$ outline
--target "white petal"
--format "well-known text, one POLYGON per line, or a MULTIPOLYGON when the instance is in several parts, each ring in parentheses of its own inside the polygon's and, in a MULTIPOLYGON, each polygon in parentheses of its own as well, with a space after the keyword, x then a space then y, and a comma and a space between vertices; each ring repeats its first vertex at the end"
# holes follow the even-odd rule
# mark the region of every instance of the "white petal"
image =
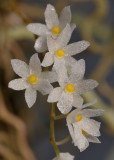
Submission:
POLYGON ((73 106, 79 108, 82 106, 83 102, 83 98, 79 95, 76 96, 75 94, 73 97, 73 106))
POLYGON ((60 157, 56 157, 52 160, 74 160, 74 156, 73 156, 67 152, 68 153, 60 153, 60 157))
POLYGON ((32 23, 27 25, 27 29, 33 33, 40 36, 45 35, 46 35, 47 29, 46 25, 39 23, 32 23))
POLYGON ((90 117, 95 117, 100 116, 104 114, 104 110, 98 109, 84 109, 83 111, 82 109, 82 113, 85 117, 89 118, 90 117))
POLYGON ((48 49, 50 53, 54 54, 57 49, 56 43, 57 45, 55 38, 54 40, 52 36, 49 35, 51 34, 47 35, 47 43, 48 49))
POLYGON ((70 71, 71 67, 75 64, 77 60, 70 56, 65 56, 65 64, 69 71, 70 71))
POLYGON ((26 81, 25 79, 19 78, 20 79, 15 79, 9 82, 8 87, 13 89, 16 90, 23 90, 29 87, 29 85, 26 81))
POLYGON ((36 101, 37 94, 36 90, 35 90, 30 87, 31 88, 27 88, 25 92, 25 99, 29 108, 33 106, 36 101))
POLYGON ((47 40, 45 36, 44 36, 37 38, 37 39, 34 46, 35 50, 40 53, 46 51, 47 49, 47 40))
POLYGON ((71 37, 71 29, 69 24, 66 25, 66 26, 62 31, 58 37, 56 41, 57 48, 60 49, 64 48, 68 43, 71 37))
POLYGON ((74 81, 74 83, 79 81, 79 80, 83 79, 85 71, 85 61, 82 59, 76 62, 76 63, 72 65, 70 72, 70 76, 69 78, 73 83, 74 81))
POLYGON ((60 25, 63 29, 65 27, 68 22, 70 25, 71 19, 71 13, 70 6, 67 6, 66 8, 65 6, 60 14, 60 25))
POLYGON ((76 147, 77 145, 77 144, 75 140, 74 133, 74 129, 72 124, 73 120, 73 118, 71 114, 73 112, 69 113, 66 119, 67 124, 68 128, 69 131, 72 138, 73 142, 75 145, 76 147))
POLYGON ((53 67, 57 73, 58 74, 61 72, 65 73, 63 71, 63 68, 65 68, 65 59, 63 58, 57 58, 55 55, 54 58, 54 63, 53 67))
POLYGON ((67 118, 70 123, 72 123, 76 122, 76 118, 78 113, 79 113, 79 109, 76 109, 74 110, 68 114, 67 118))
POLYGON ((35 74, 38 75, 41 71, 41 65, 40 60, 37 53, 35 55, 34 53, 30 59, 29 65, 31 72, 31 74, 35 74))
POLYGON ((29 66, 24 62, 20 60, 16 59, 12 59, 11 62, 14 72, 21 77, 26 78, 24 77, 28 77, 30 73, 29 66))
POLYGON ((79 92, 79 94, 82 94, 87 92, 93 89, 98 86, 98 82, 94 80, 88 79, 90 80, 83 80, 77 85, 77 89, 79 92))
POLYGON ((58 109, 60 110, 62 114, 67 114, 72 108, 73 100, 73 96, 74 95, 70 94, 63 92, 57 104, 58 109))
POLYGON ((76 27, 76 24, 70 24, 71 30, 72 33, 76 27))
POLYGON ((47 101, 50 102, 56 102, 60 99, 62 92, 63 91, 61 87, 57 87, 53 89, 49 95, 47 101))
POLYGON ((57 73, 53 71, 44 71, 46 72, 42 72, 40 76, 40 78, 45 79, 46 79, 51 83, 56 82, 58 79, 57 73))
POLYGON ((44 67, 46 67, 52 65, 54 61, 54 55, 53 55, 49 52, 48 51, 45 55, 45 56, 41 65, 44 67))
POLYGON ((44 15, 45 13, 45 20, 48 28, 51 29, 52 29, 53 26, 58 26, 59 24, 58 16, 54 7, 55 6, 53 6, 50 4, 47 5, 44 15))
POLYGON ((60 153, 60 157, 56 157, 52 160, 74 160, 74 155, 73 157, 70 153, 66 152, 68 153, 60 153))
POLYGON ((73 124, 74 130, 74 136, 75 140, 74 145, 76 144, 77 146, 80 150, 80 152, 84 151, 89 145, 89 143, 85 136, 82 134, 82 130, 80 129, 76 123, 73 124))
POLYGON ((61 64, 57 63, 59 64, 55 63, 54 66, 55 69, 58 75, 58 79, 59 85, 63 88, 64 88, 68 81, 68 77, 67 70, 63 62, 63 66, 61 62, 61 64))
POLYGON ((44 95, 48 94, 52 91, 53 87, 52 86, 49 82, 48 80, 41 79, 38 84, 36 88, 36 89, 44 95))
POLYGON ((89 42, 85 41, 81 41, 77 42, 70 44, 67 46, 65 48, 66 53, 72 56, 73 55, 77 54, 83 51, 87 48, 89 48, 87 47, 91 44, 89 42))
POLYGON ((85 118, 83 115, 83 120, 79 121, 78 123, 82 128, 82 129, 88 133, 89 134, 95 136, 100 136, 99 127, 100 129, 100 123, 92 119, 85 118))
POLYGON ((85 134, 87 135, 85 135, 88 141, 94 143, 101 143, 98 138, 91 135, 85 134))
POLYGON ((82 109, 95 104, 97 102, 96 98, 95 100, 89 103, 87 103, 81 106, 83 107, 81 107, 82 109))
POLYGON ((73 156, 67 152, 68 153, 60 153, 60 157, 61 159, 59 160, 74 160, 74 156, 73 156))

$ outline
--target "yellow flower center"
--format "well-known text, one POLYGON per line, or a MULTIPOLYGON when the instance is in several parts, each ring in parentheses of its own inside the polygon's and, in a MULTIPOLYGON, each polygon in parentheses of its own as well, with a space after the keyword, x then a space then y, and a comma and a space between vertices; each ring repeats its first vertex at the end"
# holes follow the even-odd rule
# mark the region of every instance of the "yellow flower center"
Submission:
POLYGON ((78 122, 82 120, 82 116, 83 115, 79 114, 77 116, 76 122, 78 122))
POLYGON ((28 79, 28 81, 32 84, 36 84, 38 80, 38 77, 35 75, 31 75, 28 79))
POLYGON ((86 131, 82 129, 82 134, 85 135, 86 133, 86 131))
POLYGON ((62 58, 65 54, 65 50, 60 49, 56 51, 56 55, 58 58, 62 58))
POLYGON ((52 29, 52 33, 56 35, 59 35, 61 31, 60 27, 56 26, 55 25, 52 29))
POLYGON ((65 89, 68 93, 73 93, 75 90, 75 86, 71 84, 68 84, 65 89))

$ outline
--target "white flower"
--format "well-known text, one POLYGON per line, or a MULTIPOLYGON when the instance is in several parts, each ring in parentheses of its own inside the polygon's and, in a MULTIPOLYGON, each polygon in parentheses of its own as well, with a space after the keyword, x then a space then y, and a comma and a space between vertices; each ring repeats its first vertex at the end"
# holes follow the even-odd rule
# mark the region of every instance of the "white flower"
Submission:
POLYGON ((68 74, 67 71, 65 68, 61 68, 59 73, 58 74, 58 80, 60 87, 57 87, 52 90, 49 95, 47 101, 52 103, 53 102, 58 102, 57 105, 58 109, 64 114, 68 113, 72 108, 72 106, 77 107, 81 107, 83 103, 83 99, 80 95, 84 94, 84 93, 89 91, 95 88, 98 84, 95 80, 90 80, 92 79, 87 80, 83 80, 83 78, 85 71, 85 62, 82 58, 81 60, 75 62, 72 66, 68 74))
POLYGON ((56 40, 54 40, 51 36, 47 36, 47 43, 49 52, 47 52, 43 60, 42 65, 42 66, 46 67, 52 65, 54 62, 54 66, 57 71, 58 69, 62 67, 61 66, 65 65, 65 63, 68 63, 68 60, 70 64, 71 55, 72 56, 81 52, 85 50, 90 44, 89 42, 82 40, 84 41, 75 42, 71 44, 67 45, 71 37, 71 29, 69 24, 67 24, 63 31, 60 34, 56 40))
MULTIPOLYGON (((61 13, 59 19, 58 16, 54 7, 50 4, 48 4, 46 9, 45 12, 45 19, 46 25, 39 23, 32 23, 28 25, 27 24, 27 29, 33 33, 39 36, 41 36, 36 40, 35 44, 34 48, 35 46, 36 51, 41 52, 43 52, 47 50, 47 34, 51 34, 51 35, 55 40, 57 37, 65 27, 68 22, 70 25, 71 19, 71 13, 70 6, 68 6, 64 8, 63 9, 61 13)), ((73 31, 76 26, 75 24, 71 24, 70 26, 72 31, 73 31)))
POLYGON ((74 160, 74 156, 73 156, 67 152, 68 153, 60 153, 60 157, 58 158, 56 157, 52 160, 74 160))
POLYGON ((48 72, 42 72, 41 67, 40 61, 38 57, 38 55, 36 52, 30 59, 29 65, 28 65, 24 62, 20 60, 16 59, 11 60, 11 62, 13 69, 17 75, 18 75, 22 78, 15 79, 9 82, 8 87, 13 89, 16 90, 22 90, 26 89, 25 94, 25 98, 28 105, 28 107, 30 107, 35 103, 37 95, 37 90, 43 94, 44 95, 49 94, 50 92, 53 88, 51 84, 49 83, 55 82, 57 80, 57 76, 55 72, 51 72, 47 71, 48 72))
MULTIPOLYGON (((89 142, 97 143, 101 143, 100 142, 97 137, 101 136, 100 135, 99 129, 100 127, 100 123, 92 119, 89 118, 98 116, 103 115, 104 111, 100 109, 76 109, 70 113, 67 117, 66 119, 68 128, 73 141, 74 145, 78 147, 81 152, 85 150, 89 145, 89 142)), ((82 108, 84 108, 92 104, 90 102, 89 104, 83 105, 82 108)))

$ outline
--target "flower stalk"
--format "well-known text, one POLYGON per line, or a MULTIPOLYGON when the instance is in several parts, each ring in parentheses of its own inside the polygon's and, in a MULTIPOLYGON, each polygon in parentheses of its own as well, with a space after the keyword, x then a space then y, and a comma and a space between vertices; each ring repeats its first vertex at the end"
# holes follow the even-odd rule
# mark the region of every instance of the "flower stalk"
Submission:
POLYGON ((59 120, 67 117, 68 114, 61 114, 57 116, 54 116, 54 120, 59 120))
POLYGON ((62 145, 68 142, 71 138, 71 136, 69 134, 67 137, 60 141, 56 142, 57 146, 62 145))
POLYGON ((52 103, 52 105, 50 117, 50 142, 52 145, 55 151, 57 157, 59 157, 60 153, 55 140, 54 129, 54 123, 55 109, 55 103, 52 103))

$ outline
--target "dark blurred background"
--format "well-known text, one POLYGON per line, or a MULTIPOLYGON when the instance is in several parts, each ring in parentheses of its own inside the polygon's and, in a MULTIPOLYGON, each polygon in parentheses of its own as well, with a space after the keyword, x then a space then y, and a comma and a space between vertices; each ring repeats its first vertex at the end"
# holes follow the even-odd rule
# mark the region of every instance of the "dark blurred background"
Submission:
MULTIPOLYGON (((24 91, 16 91, 12 90, 7 87, 9 81, 17 77, 16 76, 11 67, 10 60, 13 58, 21 59, 27 62, 33 53, 35 53, 34 46, 35 39, 33 34, 26 30, 26 24, 33 22, 44 23, 44 12, 47 4, 50 3, 54 5, 59 14, 63 7, 70 5, 72 14, 72 23, 76 23, 77 27, 72 34, 71 42, 82 40, 88 40, 92 45, 85 51, 74 57, 77 59, 83 58, 86 62, 86 71, 85 78, 91 78, 97 80, 100 84, 97 89, 84 95, 85 102, 89 102, 96 98, 98 99, 98 103, 92 107, 95 108, 101 108, 105 110, 105 115, 97 119, 98 121, 102 121, 101 130, 101 135, 100 139, 102 143, 100 144, 90 144, 89 148, 81 153, 79 151, 70 141, 59 147, 62 152, 69 152, 75 156, 75 160, 114 160, 114 62, 114 0, 17 0, 19 1, 11 0, 0 0, 0 160, 51 160, 55 155, 54 151, 49 141, 50 110, 51 106, 46 101, 48 96, 42 96, 39 92, 38 95, 36 104, 30 109, 28 108, 24 99, 24 91)), ((65 119, 55 121, 55 130, 56 140, 59 141, 65 138, 69 134, 66 125, 65 119)), ((59 114, 58 109, 56 114, 59 114)))

